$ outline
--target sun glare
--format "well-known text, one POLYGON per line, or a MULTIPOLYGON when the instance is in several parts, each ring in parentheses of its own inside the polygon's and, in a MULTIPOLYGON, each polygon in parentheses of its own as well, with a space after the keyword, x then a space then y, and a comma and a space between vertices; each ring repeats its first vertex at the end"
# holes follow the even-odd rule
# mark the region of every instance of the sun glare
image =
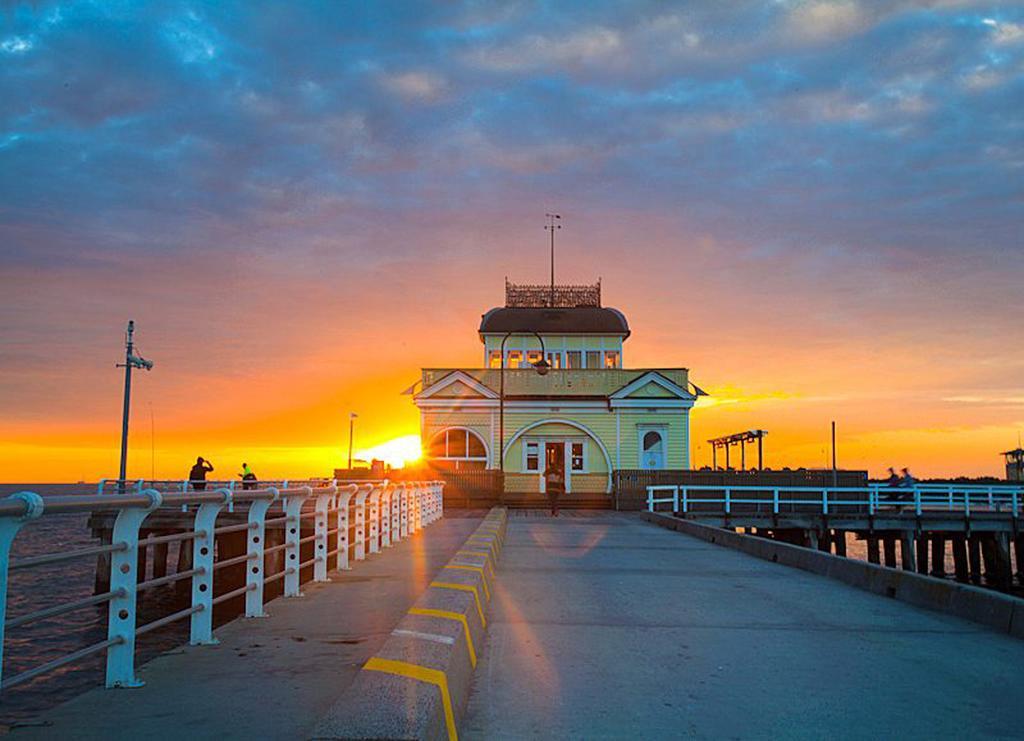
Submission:
POLYGON ((384 461, 393 468, 398 468, 420 459, 422 455, 420 437, 414 434, 398 437, 375 446, 356 451, 355 457, 368 462, 376 458, 384 461))

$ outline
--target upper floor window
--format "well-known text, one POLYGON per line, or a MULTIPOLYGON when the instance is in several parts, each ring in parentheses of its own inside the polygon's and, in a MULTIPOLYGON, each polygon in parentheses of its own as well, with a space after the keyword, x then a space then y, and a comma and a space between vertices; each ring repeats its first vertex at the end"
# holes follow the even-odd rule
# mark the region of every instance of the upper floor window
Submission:
POLYGON ((521 351, 517 350, 510 350, 507 355, 507 363, 506 367, 511 368, 520 368, 523 364, 523 355, 521 351))
POLYGON ((604 354, 604 367, 610 369, 620 368, 620 355, 618 351, 606 351, 604 354))
POLYGON ((581 351, 567 351, 566 355, 567 357, 567 367, 570 369, 579 369, 583 367, 582 362, 582 355, 581 351))
POLYGON ((557 352, 547 352, 547 360, 549 364, 552 369, 560 369, 562 366, 562 354, 557 352))
POLYGON ((530 350, 526 352, 526 360, 529 367, 538 363, 539 363, 543 356, 541 350, 530 350))
POLYGON ((594 369, 602 367, 601 358, 601 353, 598 351, 587 351, 586 356, 586 367, 589 369, 594 369))
POLYGON ((489 368, 501 368, 501 352, 498 350, 493 350, 489 352, 489 368))

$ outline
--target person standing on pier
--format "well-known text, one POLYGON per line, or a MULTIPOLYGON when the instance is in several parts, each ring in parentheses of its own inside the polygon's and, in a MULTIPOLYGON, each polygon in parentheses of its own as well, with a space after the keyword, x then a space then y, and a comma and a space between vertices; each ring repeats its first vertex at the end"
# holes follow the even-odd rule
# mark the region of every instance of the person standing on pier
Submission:
POLYGON ((245 461, 242 465, 242 472, 238 474, 242 479, 243 485, 242 483, 243 490, 251 490, 256 488, 257 477, 245 461))
POLYGON ((554 465, 549 465, 544 474, 545 482, 545 488, 549 501, 551 512, 551 516, 558 516, 558 502, 565 489, 564 475, 561 469, 554 465))
POLYGON ((215 467, 201 456, 197 458, 196 464, 190 469, 189 477, 193 490, 198 491, 203 491, 206 487, 206 474, 213 471, 215 467))

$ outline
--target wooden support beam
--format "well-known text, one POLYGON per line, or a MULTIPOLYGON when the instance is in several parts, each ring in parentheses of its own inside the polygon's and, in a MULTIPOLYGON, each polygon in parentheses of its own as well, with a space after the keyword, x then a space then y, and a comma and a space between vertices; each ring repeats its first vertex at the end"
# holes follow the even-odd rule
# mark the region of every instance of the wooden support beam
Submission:
POLYGON ((967 548, 966 536, 962 534, 955 534, 951 536, 951 548, 953 553, 955 574, 957 581, 968 582, 970 577, 968 565, 967 548))
MULTIPOLYGON (((101 594, 109 591, 110 581, 110 552, 98 554, 96 564, 96 570, 94 582, 94 594, 101 594)), ((104 528, 102 529, 93 531, 94 536, 99 536, 100 545, 107 546, 111 544, 112 533, 111 529, 104 528)))
POLYGON ((916 539, 916 534, 912 531, 903 531, 901 534, 901 546, 902 566, 903 570, 912 571, 916 571, 915 543, 916 539))
POLYGON ((998 589, 1005 591, 1009 590, 1012 585, 1012 570, 1010 554, 1009 536, 1005 533, 995 533, 992 535, 993 549, 993 556, 996 575, 995 583, 998 589))
POLYGON ((944 535, 940 533, 933 533, 930 535, 931 547, 931 565, 930 574, 937 577, 945 577, 945 544, 946 540, 944 535))
POLYGON ((153 546, 153 578, 159 578, 166 576, 168 572, 168 543, 158 543, 153 546))
POLYGON ((928 534, 922 533, 916 537, 916 569, 919 573, 926 574, 928 571, 928 534))
POLYGON ((875 564, 880 564, 879 537, 870 534, 866 539, 867 543, 867 553, 869 562, 875 564))
POLYGON ((883 536, 883 547, 885 563, 885 566, 893 568, 897 568, 896 547, 896 536, 891 534, 887 534, 883 536))
POLYGON ((970 578, 971 582, 977 584, 981 583, 982 577, 981 554, 981 548, 980 539, 977 534, 971 534, 968 538, 968 550, 970 578))
POLYGON ((835 553, 836 555, 845 557, 847 555, 846 542, 846 532, 842 530, 835 530, 833 533, 833 540, 835 553))

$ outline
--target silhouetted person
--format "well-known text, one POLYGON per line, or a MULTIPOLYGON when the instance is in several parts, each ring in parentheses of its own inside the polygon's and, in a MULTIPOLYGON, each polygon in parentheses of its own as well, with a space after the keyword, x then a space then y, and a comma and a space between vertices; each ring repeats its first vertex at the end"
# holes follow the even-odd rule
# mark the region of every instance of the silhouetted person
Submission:
POLYGON ((901 471, 900 486, 907 488, 911 488, 916 485, 917 481, 905 466, 901 471))
POLYGON ((193 489, 197 491, 201 491, 205 490, 206 484, 206 474, 213 471, 214 468, 210 462, 201 457, 198 457, 195 465, 190 469, 189 478, 193 489))
POLYGON ((544 475, 546 492, 548 497, 551 510, 551 516, 558 516, 558 505, 559 499, 565 490, 564 474, 558 467, 549 466, 545 471, 544 475))
POLYGON ((256 488, 257 477, 249 467, 247 463, 243 462, 242 467, 242 473, 238 474, 242 479, 243 485, 243 490, 251 490, 256 488))
POLYGON ((900 485, 901 479, 893 467, 888 467, 889 475, 885 482, 887 486, 891 487, 895 487, 900 485))

